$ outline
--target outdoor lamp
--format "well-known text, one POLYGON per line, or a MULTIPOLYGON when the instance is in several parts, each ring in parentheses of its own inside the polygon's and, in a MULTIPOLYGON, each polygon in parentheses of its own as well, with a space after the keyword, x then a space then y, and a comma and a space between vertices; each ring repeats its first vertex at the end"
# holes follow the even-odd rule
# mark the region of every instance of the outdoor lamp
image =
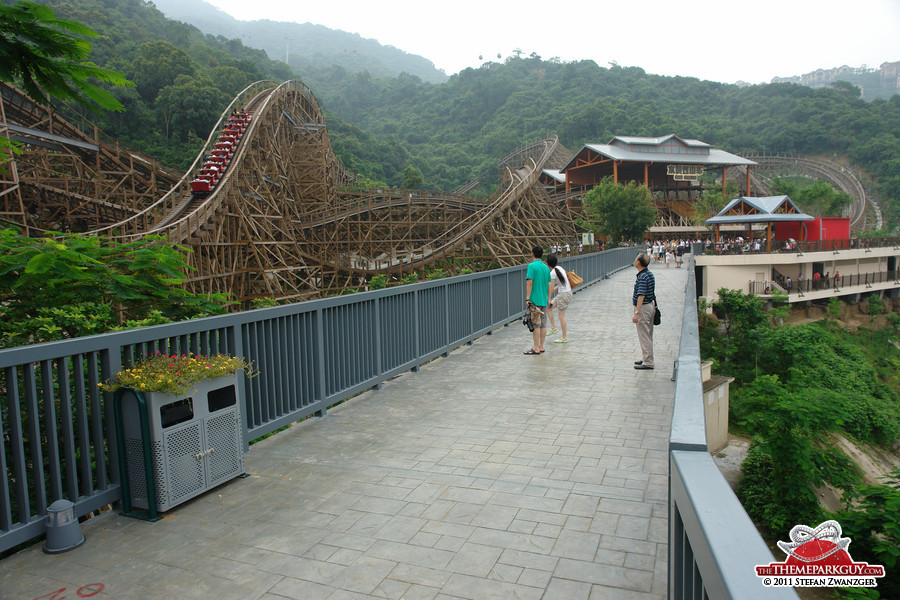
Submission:
POLYGON ((80 546, 85 542, 85 538, 80 529, 80 525, 74 514, 74 503, 68 500, 61 499, 52 503, 47 509, 46 541, 43 547, 44 552, 50 554, 62 553, 80 546))

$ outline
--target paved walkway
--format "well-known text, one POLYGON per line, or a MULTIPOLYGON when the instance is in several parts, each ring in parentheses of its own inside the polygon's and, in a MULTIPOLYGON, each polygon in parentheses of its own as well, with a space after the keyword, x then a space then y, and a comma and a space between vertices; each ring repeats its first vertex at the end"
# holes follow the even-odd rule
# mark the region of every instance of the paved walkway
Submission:
POLYGON ((82 524, 86 545, 62 555, 45 555, 37 545, 0 562, 0 600, 67 598, 256 600, 315 599, 663 599, 666 592, 667 443, 674 385, 670 380, 678 346, 686 271, 654 266, 664 318, 656 333, 656 371, 635 371, 632 362, 641 357, 629 307, 634 270, 627 270, 576 294, 569 311, 569 344, 548 343, 545 355, 524 356, 531 334, 515 323, 383 385, 331 410, 326 418, 312 419, 254 445, 247 457, 248 479, 237 479, 175 509, 155 524, 107 513, 82 524))

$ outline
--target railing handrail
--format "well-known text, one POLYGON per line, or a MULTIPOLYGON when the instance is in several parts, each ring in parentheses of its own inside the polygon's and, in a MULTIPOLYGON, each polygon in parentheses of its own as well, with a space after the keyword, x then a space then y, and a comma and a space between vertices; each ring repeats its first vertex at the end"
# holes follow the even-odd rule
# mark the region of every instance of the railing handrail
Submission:
POLYGON ((827 277, 823 275, 817 279, 813 277, 806 277, 802 280, 792 279, 790 288, 786 288, 786 281, 777 280, 749 281, 748 288, 749 293, 760 296, 770 296, 772 287, 789 295, 816 292, 832 291, 837 292, 859 286, 870 286, 880 283, 888 283, 897 284, 900 280, 900 271, 872 271, 861 273, 835 275, 829 272, 827 277))
MULTIPOLYGON (((16 348, 0 350, 0 440, 0 472, 9 469, 13 477, 0 479, 0 552, 44 533, 47 505, 63 497, 73 500, 77 517, 121 499, 118 450, 109 413, 103 407, 112 394, 102 394, 96 385, 148 353, 231 354, 253 361, 262 374, 252 379, 238 376, 238 391, 244 403, 242 414, 245 443, 305 417, 324 414, 330 406, 425 363, 517 319, 523 314, 526 265, 522 265, 383 289, 213 317, 16 348)), ((586 283, 578 291, 632 264, 635 248, 622 248, 561 258, 560 263, 584 277, 586 283)))
POLYGON ((884 237, 882 238, 860 238, 796 241, 777 240, 778 248, 774 247, 767 253, 764 242, 758 250, 754 250, 752 244, 746 240, 739 242, 734 240, 713 242, 710 248, 704 247, 702 252, 714 255, 767 254, 799 254, 813 252, 820 252, 850 250, 867 250, 890 247, 896 249, 900 249, 900 237, 884 237), (750 249, 743 249, 749 245, 750 249))
POLYGON ((765 588, 755 572, 754 566, 773 562, 772 554, 707 450, 702 377, 700 365, 699 332, 696 285, 692 255, 687 272, 682 327, 669 446, 669 492, 668 597, 674 600, 708 598, 735 600, 755 600, 761 597, 797 600, 798 596, 793 588, 765 588))

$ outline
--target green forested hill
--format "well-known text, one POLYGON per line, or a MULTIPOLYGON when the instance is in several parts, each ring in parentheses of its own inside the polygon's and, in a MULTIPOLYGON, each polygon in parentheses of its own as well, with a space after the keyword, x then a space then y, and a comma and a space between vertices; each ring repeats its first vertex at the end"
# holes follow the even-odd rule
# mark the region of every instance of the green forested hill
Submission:
POLYGON ((305 78, 327 110, 358 126, 384 142, 393 140, 413 156, 412 163, 422 171, 427 185, 449 189, 477 175, 495 180, 497 160, 515 147, 543 136, 558 134, 563 144, 576 151, 584 142, 607 142, 613 135, 677 135, 697 138, 732 152, 762 151, 844 155, 880 180, 882 199, 900 206, 900 96, 866 103, 851 90, 813 89, 791 84, 772 84, 744 87, 689 78, 649 75, 639 68, 601 68, 592 61, 561 63, 514 57, 504 63, 464 70, 442 85, 427 85, 405 77, 384 80, 332 70, 311 73, 305 78))
POLYGON ((199 149, 221 112, 238 92, 250 83, 267 78, 282 80, 294 77, 286 65, 269 59, 263 51, 244 47, 240 41, 205 35, 193 26, 169 20, 150 3, 139 0, 38 0, 54 9, 58 17, 80 21, 104 36, 94 41, 91 60, 101 66, 121 72, 137 84, 135 88, 116 88, 111 91, 127 108, 125 112, 92 114, 87 116, 109 135, 128 145, 153 155, 163 161, 178 167, 186 167, 199 149))
POLYGON ((218 114, 239 89, 256 79, 299 77, 312 89, 327 113, 332 140, 339 156, 352 171, 391 185, 400 185, 404 167, 415 166, 423 175, 426 187, 450 190, 478 176, 488 188, 497 181, 497 162, 506 154, 524 144, 555 134, 573 151, 586 142, 606 142, 614 135, 675 135, 697 138, 732 152, 764 150, 845 156, 875 177, 888 224, 897 226, 900 200, 900 96, 864 103, 855 88, 813 89, 791 84, 770 84, 745 87, 687 78, 650 75, 638 68, 602 68, 592 61, 564 63, 519 56, 460 72, 438 85, 408 74, 384 79, 338 66, 309 66, 294 76, 283 63, 269 60, 263 51, 246 48, 240 41, 205 35, 192 26, 168 20, 151 4, 136 0, 43 0, 64 17, 81 21, 108 37, 95 43, 94 61, 120 71, 137 83, 137 88, 114 90, 129 111, 99 116, 98 123, 107 133, 175 165, 187 166, 218 114))

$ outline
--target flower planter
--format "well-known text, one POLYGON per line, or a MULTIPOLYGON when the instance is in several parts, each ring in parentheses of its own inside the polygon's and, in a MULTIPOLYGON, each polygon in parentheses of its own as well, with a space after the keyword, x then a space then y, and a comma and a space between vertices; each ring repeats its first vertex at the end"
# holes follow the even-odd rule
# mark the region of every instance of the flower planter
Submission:
POLYGON ((131 505, 141 508, 149 508, 140 407, 137 396, 142 393, 146 404, 150 460, 154 478, 156 509, 165 511, 243 473, 244 467, 241 408, 236 374, 202 381, 194 385, 187 393, 141 392, 128 388, 121 391, 122 439, 131 505))

